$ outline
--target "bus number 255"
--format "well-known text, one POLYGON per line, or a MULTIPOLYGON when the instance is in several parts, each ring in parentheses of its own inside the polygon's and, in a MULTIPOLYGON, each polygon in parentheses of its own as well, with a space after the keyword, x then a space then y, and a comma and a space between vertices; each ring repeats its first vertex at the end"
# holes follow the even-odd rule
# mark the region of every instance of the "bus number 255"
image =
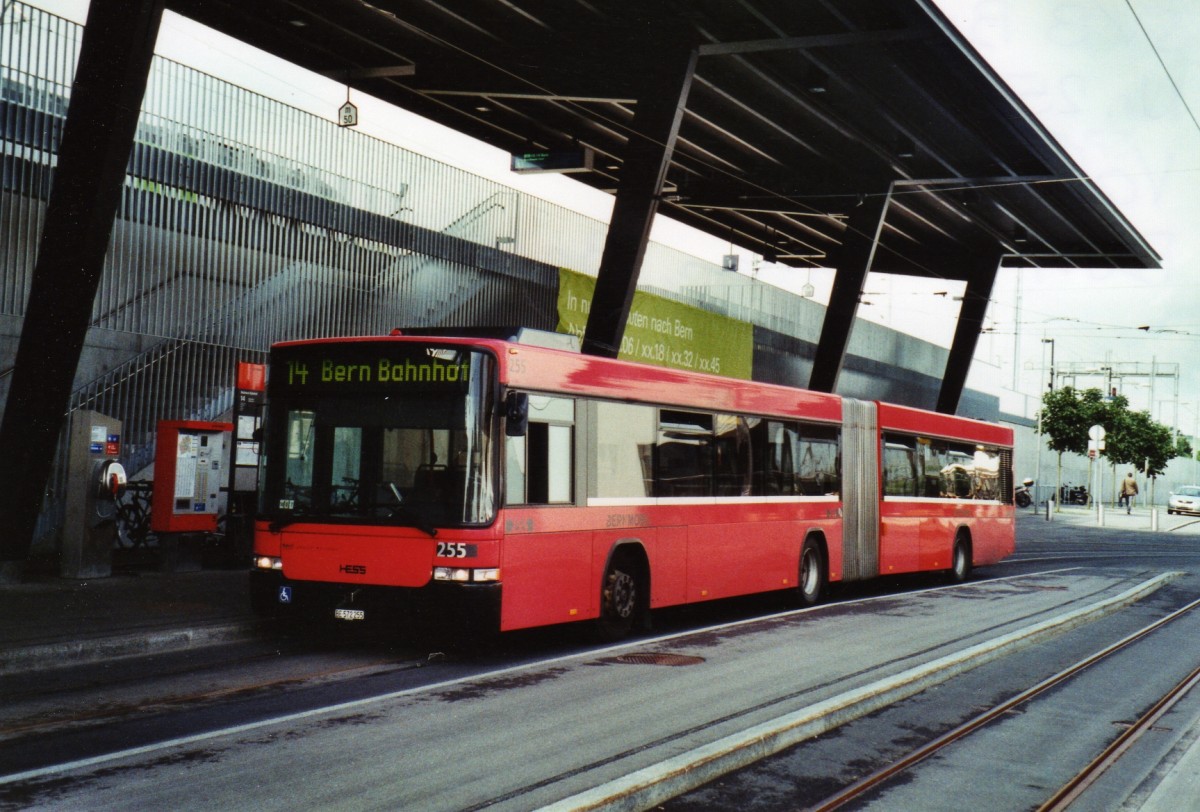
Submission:
POLYGON ((473 544, 446 542, 438 542, 437 547, 436 556, 443 558, 472 558, 477 556, 477 545, 473 544))

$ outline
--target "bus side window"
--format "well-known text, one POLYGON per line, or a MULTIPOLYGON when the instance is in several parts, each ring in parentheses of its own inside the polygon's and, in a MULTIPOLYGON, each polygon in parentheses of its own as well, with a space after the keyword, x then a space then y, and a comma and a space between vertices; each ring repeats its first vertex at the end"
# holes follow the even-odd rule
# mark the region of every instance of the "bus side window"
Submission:
POLYGON ((839 447, 838 429, 832 427, 807 424, 800 426, 802 438, 799 444, 800 452, 796 463, 798 492, 807 495, 814 496, 836 494, 840 492, 840 477, 838 451, 839 447))
POLYGON ((594 405, 595 424, 591 433, 595 456, 595 469, 592 473, 593 492, 589 495, 604 498, 638 498, 650 496, 653 492, 653 463, 657 429, 657 412, 652 406, 596 401, 594 405))
POLYGON ((977 446, 974 451, 974 473, 973 477, 975 497, 979 499, 992 500, 1001 500, 1001 455, 999 449, 983 446, 977 446))
POLYGON ((740 416, 719 414, 715 416, 714 457, 714 494, 718 496, 747 496, 751 494, 752 479, 750 429, 746 418, 740 416))
POLYGON ((507 504, 568 504, 573 502, 575 401, 571 399, 529 395, 529 428, 524 436, 506 438, 506 467, 505 492, 507 504))
POLYGON ((506 461, 505 466, 505 504, 511 505, 522 504, 526 503, 527 458, 526 447, 528 431, 523 436, 505 436, 506 461))
POLYGON ((654 497, 688 497, 711 496, 713 488, 713 416, 708 414, 662 409, 660 413, 658 439, 654 452, 654 497))
POLYGON ((883 464, 884 470, 884 494, 891 496, 919 496, 918 486, 921 482, 921 473, 923 458, 918 451, 916 438, 896 435, 885 435, 884 440, 883 464))
POLYGON ((965 445, 934 440, 925 442, 925 477, 926 485, 924 495, 928 497, 967 499, 976 498, 974 459, 974 447, 965 445))
POLYGON ((753 494, 759 496, 791 495, 797 493, 795 460, 798 436, 794 424, 772 420, 760 419, 751 426, 753 477, 753 494))

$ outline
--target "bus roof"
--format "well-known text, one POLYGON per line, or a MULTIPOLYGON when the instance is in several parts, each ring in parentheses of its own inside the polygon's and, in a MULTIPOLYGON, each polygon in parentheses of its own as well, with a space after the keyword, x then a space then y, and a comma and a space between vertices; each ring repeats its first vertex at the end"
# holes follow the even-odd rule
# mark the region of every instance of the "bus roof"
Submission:
POLYGON ((1013 433, 1012 428, 974 419, 943 414, 895 404, 880 403, 878 407, 878 422, 882 431, 895 430, 935 437, 985 443, 1005 447, 1013 447, 1013 433))
MULTIPOLYGON (((487 350, 497 358, 500 382, 506 386, 540 392, 591 396, 621 401, 641 402, 735 413, 796 417, 838 423, 842 416, 842 398, 837 395, 603 357, 491 338, 431 335, 394 335, 327 338, 280 342, 277 347, 333 343, 395 343, 469 347, 487 350)), ((878 421, 881 429, 1011 447, 1014 435, 1010 428, 982 421, 892 404, 878 403, 878 421)))
POLYGON ((738 413, 800 417, 829 422, 841 421, 841 397, 783 386, 608 358, 490 338, 397 335, 330 338, 278 342, 275 348, 328 343, 412 343, 430 345, 475 347, 488 350, 498 359, 499 379, 503 385, 540 392, 585 395, 621 401, 640 402, 738 413))

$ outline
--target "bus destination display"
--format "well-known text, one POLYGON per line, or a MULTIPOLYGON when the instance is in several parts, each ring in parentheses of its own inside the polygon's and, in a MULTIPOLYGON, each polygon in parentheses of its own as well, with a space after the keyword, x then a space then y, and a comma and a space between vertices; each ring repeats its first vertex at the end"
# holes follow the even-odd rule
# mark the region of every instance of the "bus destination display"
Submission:
POLYGON ((312 345, 294 348, 277 348, 272 360, 271 391, 330 392, 343 390, 370 391, 419 389, 423 391, 458 392, 467 391, 474 354, 450 349, 425 347, 399 347, 369 343, 344 345, 312 345))

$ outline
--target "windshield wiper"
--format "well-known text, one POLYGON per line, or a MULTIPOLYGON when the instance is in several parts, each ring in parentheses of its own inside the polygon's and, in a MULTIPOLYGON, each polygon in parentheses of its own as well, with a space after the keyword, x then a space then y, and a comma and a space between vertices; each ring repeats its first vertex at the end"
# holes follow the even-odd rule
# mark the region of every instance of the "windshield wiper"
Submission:
POLYGON ((418 511, 399 505, 389 508, 391 517, 407 519, 410 525, 428 534, 431 538, 435 538, 438 532, 436 528, 418 511))
MULTIPOLYGON (((408 525, 417 529, 434 539, 438 537, 438 529, 417 511, 400 505, 386 507, 389 518, 405 518, 408 525)), ((271 523, 265 527, 273 533, 278 533, 282 530, 300 521, 300 518, 292 515, 271 519, 271 523)), ((309 516, 310 522, 315 517, 309 516)))
MULTIPOLYGON (((387 510, 389 518, 399 518, 405 521, 406 525, 417 528, 431 537, 437 537, 438 529, 418 511, 401 505, 387 506, 379 505, 387 510)), ((270 533, 279 533, 285 528, 302 520, 319 521, 319 517, 311 516, 300 517, 293 513, 289 513, 272 519, 268 526, 270 533)), ((331 516, 331 518, 361 518, 347 514, 348 515, 337 517, 331 516)))
POLYGON ((295 515, 290 513, 285 515, 276 517, 269 523, 268 528, 271 533, 276 534, 286 527, 298 521, 295 515))

